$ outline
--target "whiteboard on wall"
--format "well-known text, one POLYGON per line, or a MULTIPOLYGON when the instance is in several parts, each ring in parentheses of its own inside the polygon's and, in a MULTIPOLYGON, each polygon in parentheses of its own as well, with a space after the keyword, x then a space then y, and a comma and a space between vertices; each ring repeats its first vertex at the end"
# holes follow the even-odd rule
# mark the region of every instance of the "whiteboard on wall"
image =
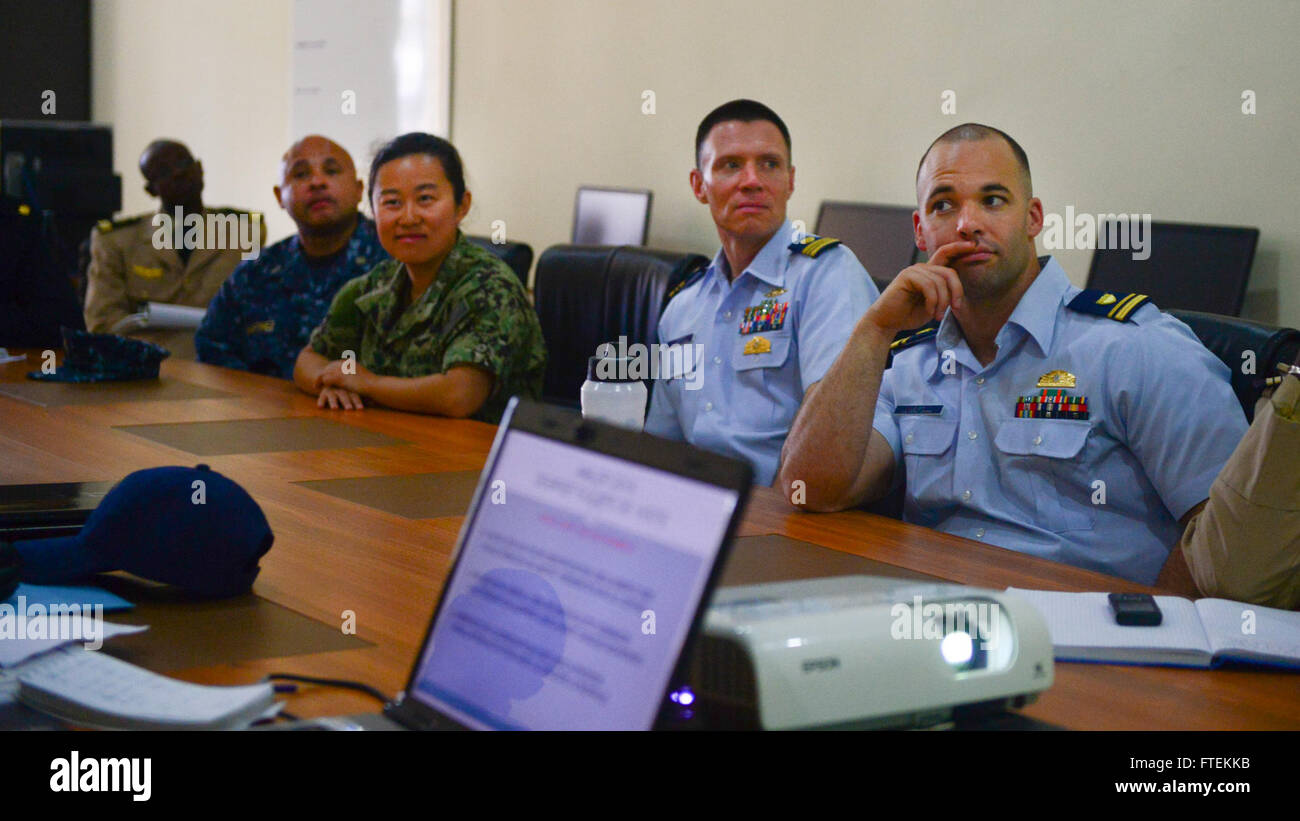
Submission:
POLYGON ((295 0, 292 33, 293 92, 290 140, 296 140, 308 134, 321 134, 343 145, 352 155, 360 177, 365 180, 375 148, 392 137, 411 131, 426 131, 446 138, 450 132, 451 0, 295 0))

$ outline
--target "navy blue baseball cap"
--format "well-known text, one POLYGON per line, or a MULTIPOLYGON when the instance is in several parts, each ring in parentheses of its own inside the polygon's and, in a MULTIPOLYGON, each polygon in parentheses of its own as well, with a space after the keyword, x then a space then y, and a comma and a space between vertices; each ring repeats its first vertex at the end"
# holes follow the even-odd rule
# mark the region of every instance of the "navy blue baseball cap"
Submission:
POLYGON ((64 327, 62 331, 65 353, 64 363, 49 374, 39 371, 28 372, 28 377, 36 380, 70 382, 92 382, 158 379, 161 361, 170 355, 169 350, 151 342, 110 334, 96 334, 64 327))
POLYGON ((76 536, 14 542, 21 564, 21 581, 36 584, 67 584, 101 572, 123 570, 146 579, 171 584, 201 596, 222 597, 247 593, 260 569, 258 561, 272 546, 273 535, 261 508, 241 486, 202 464, 194 468, 163 467, 137 471, 127 476, 107 494, 76 536))

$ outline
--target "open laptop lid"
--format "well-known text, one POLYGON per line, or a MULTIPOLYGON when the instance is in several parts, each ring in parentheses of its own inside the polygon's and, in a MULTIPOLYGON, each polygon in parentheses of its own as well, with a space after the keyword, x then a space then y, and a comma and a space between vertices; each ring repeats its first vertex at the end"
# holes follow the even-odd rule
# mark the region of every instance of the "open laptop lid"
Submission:
POLYGON ((748 465, 683 444, 584 420, 574 411, 515 399, 503 419, 458 540, 453 564, 402 698, 389 714, 408 726, 434 726, 440 716, 473 729, 650 729, 678 673, 689 639, 696 631, 748 496, 753 474, 748 465))

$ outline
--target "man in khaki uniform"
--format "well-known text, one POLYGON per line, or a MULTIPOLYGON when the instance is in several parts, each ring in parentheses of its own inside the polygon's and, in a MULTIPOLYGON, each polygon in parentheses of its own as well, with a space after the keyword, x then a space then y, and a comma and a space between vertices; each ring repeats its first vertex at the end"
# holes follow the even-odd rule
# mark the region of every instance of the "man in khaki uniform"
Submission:
POLYGON ((91 254, 85 308, 86 329, 99 333, 112 333, 119 322, 137 311, 137 304, 150 301, 205 308, 241 260, 241 255, 253 250, 248 240, 255 240, 258 251, 265 243, 265 227, 259 213, 230 208, 205 209, 202 202, 203 168, 182 143, 157 139, 141 153, 140 168, 146 180, 145 191, 161 200, 158 215, 168 217, 160 225, 153 214, 144 214, 112 221, 101 221, 91 233, 91 254), (185 231, 185 221, 192 215, 202 215, 204 229, 200 232, 185 231), (225 220, 222 231, 207 230, 218 219, 225 220), (251 228, 241 245, 238 225, 251 228), (180 214, 180 231, 167 230, 180 214))
POLYGON ((1300 358, 1296 360, 1273 396, 1257 404, 1256 419, 1211 487, 1208 505, 1189 523, 1182 540, 1182 549, 1196 586, 1202 594, 1281 608, 1300 608, 1300 470, 1300 358))

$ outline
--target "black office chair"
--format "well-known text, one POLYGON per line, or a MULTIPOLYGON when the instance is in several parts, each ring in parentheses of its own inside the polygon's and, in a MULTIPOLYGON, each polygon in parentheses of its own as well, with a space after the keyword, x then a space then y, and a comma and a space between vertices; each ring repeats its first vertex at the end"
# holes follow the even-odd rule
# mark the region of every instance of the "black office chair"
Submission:
POLYGON ((527 288, 528 282, 528 276, 533 260, 533 252, 530 246, 524 243, 517 242, 493 243, 489 237, 466 235, 466 239, 472 243, 492 253, 503 260, 515 273, 523 285, 527 288))
POLYGON ((1130 246, 1099 248, 1094 252, 1086 288, 1147 294, 1159 308, 1206 312, 1235 317, 1241 312, 1259 233, 1255 228, 1152 222, 1145 246, 1150 258, 1136 260, 1131 222, 1108 220, 1098 225, 1097 244, 1130 246), (1126 242, 1124 231, 1130 232, 1126 242))
POLYGON ((628 345, 639 343, 647 345, 656 341, 657 326, 669 287, 709 263, 704 256, 631 247, 557 245, 546 250, 538 261, 535 288, 535 304, 549 353, 543 388, 543 399, 577 408, 589 358, 596 354, 598 345, 626 336, 628 345))
POLYGON ((1255 404, 1264 388, 1264 378, 1277 375, 1276 367, 1278 363, 1293 363, 1300 348, 1300 331, 1290 328, 1278 328, 1239 318, 1192 311, 1172 310, 1167 312, 1188 325, 1206 347, 1226 364, 1231 372, 1231 384, 1248 420, 1253 421, 1255 404), (1247 351, 1253 352, 1253 374, 1244 372, 1244 367, 1252 358, 1242 356, 1247 351))
POLYGON ((850 202, 825 201, 821 204, 814 232, 819 235, 837 238, 855 254, 882 292, 901 270, 915 263, 919 253, 915 244, 912 216, 914 209, 909 206, 882 205, 850 202))

